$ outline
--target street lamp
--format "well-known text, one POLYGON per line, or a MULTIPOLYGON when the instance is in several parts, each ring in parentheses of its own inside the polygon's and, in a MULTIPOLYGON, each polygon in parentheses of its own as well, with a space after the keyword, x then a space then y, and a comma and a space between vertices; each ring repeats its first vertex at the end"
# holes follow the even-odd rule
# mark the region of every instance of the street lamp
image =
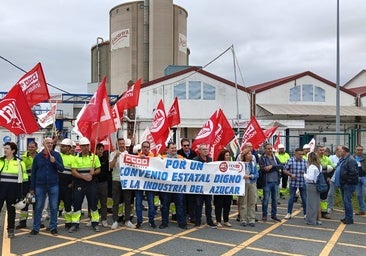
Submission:
POLYGON ((103 43, 104 41, 105 40, 101 37, 97 37, 97 46, 96 44, 97 48, 97 72, 98 84, 101 80, 100 64, 101 61, 100 58, 100 53, 99 44, 103 43))

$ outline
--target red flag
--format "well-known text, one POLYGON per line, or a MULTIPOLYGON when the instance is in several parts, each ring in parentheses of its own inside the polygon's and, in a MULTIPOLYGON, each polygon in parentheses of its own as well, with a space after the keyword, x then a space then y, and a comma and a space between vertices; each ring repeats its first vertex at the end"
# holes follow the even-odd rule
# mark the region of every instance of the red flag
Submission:
POLYGON ((47 85, 41 64, 42 63, 38 63, 34 68, 21 77, 17 84, 19 84, 27 99, 29 107, 31 107, 41 102, 47 101, 50 97, 47 85))
POLYGON ((180 124, 180 114, 178 102, 178 98, 176 96, 174 100, 174 101, 167 115, 169 126, 172 127, 180 124))
POLYGON ((255 117, 253 116, 248 124, 248 125, 242 139, 241 150, 242 150, 245 143, 248 142, 252 143, 254 149, 258 149, 258 148, 264 140, 265 142, 266 137, 263 132, 255 117))
POLYGON ((25 134, 30 134, 34 132, 39 130, 39 128, 32 112, 29 106, 26 98, 20 86, 18 85, 13 86, 6 96, 0 101, 0 125, 16 135, 25 134))
POLYGON ((152 149, 153 154, 157 154, 161 152, 165 149, 166 145, 165 144, 167 139, 168 139, 170 128, 169 130, 169 125, 168 120, 166 116, 164 105, 162 100, 160 100, 154 115, 154 117, 150 131, 152 137, 156 145, 156 148, 152 149))
POLYGON ((213 115, 210 118, 202 127, 196 138, 194 140, 192 144, 192 148, 194 151, 198 151, 199 145, 204 144, 209 145, 209 150, 211 150, 211 147, 215 139, 215 133, 218 121, 218 115, 219 111, 215 111, 213 115))
POLYGON ((212 146, 213 153, 211 154, 213 157, 214 161, 216 161, 220 152, 225 148, 230 141, 234 138, 235 134, 229 122, 221 109, 219 109, 217 121, 217 125, 215 131, 215 139, 212 146))
POLYGON ((263 131, 264 135, 265 135, 267 140, 268 139, 274 134, 278 127, 279 126, 276 126, 272 127, 263 131))
POLYGON ((273 149, 276 150, 278 149, 278 145, 280 144, 280 132, 278 132, 276 139, 273 145, 273 149))
POLYGON ((100 84, 96 92, 91 99, 89 103, 86 107, 83 113, 77 121, 77 125, 81 134, 86 137, 92 140, 100 141, 104 139, 110 134, 116 131, 116 127, 115 127, 111 109, 105 85, 106 81, 105 76, 103 80, 100 84))
POLYGON ((118 112, 122 118, 123 114, 123 111, 134 107, 138 106, 140 91, 141 85, 141 81, 142 79, 141 78, 137 80, 134 85, 131 86, 128 90, 123 93, 121 97, 116 103, 118 110, 118 112))

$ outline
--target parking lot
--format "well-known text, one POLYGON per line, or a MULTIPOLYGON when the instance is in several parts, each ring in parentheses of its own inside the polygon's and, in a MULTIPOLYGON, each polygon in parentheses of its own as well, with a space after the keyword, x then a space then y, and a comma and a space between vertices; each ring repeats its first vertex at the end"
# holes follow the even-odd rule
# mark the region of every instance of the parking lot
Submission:
MULTIPOLYGON (((305 224, 299 202, 294 205, 294 218, 280 222, 257 222, 255 227, 242 227, 236 220, 236 206, 232 206, 230 222, 233 226, 214 229, 204 224, 199 227, 190 224, 187 230, 180 229, 174 221, 170 222, 168 228, 162 229, 149 227, 146 216, 141 229, 131 229, 121 226, 117 230, 101 227, 101 232, 96 233, 84 224, 88 221, 84 216, 78 232, 70 234, 64 228, 63 218, 59 218, 59 236, 54 236, 43 228, 38 236, 29 236, 30 229, 17 230, 15 239, 7 239, 5 212, 3 208, 0 221, 2 242, 1 250, 3 255, 87 255, 91 256, 98 255, 203 255, 335 255, 362 255, 366 248, 366 216, 355 216, 355 225, 344 225, 339 220, 343 217, 341 209, 336 210, 332 215, 332 220, 322 220, 323 224, 319 226, 309 226, 305 224)), ((287 211, 286 200, 281 199, 278 208, 278 217, 283 218, 287 211)), ((159 227, 161 219, 159 210, 156 219, 156 223, 159 227)), ((258 206, 257 219, 261 218, 260 206, 258 206)), ((32 221, 30 220, 27 225, 30 226, 32 221)), ((109 223, 113 222, 109 218, 109 223)))

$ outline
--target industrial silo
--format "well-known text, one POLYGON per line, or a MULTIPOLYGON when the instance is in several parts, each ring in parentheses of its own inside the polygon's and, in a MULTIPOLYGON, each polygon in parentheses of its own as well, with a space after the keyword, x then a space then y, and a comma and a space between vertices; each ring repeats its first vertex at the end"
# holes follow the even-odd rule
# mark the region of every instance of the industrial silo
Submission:
POLYGON ((110 90, 110 42, 108 41, 104 41, 104 39, 100 37, 96 37, 96 43, 91 49, 91 83, 88 85, 93 85, 94 88, 90 90, 90 93, 94 93, 98 84, 102 81, 103 77, 106 76, 107 78, 107 83, 106 87, 109 94, 110 90))
POLYGON ((187 13, 185 9, 173 4, 173 0, 145 0, 125 3, 112 8, 110 12, 110 55, 111 71, 110 75, 111 89, 111 94, 118 94, 127 89, 127 84, 129 80, 135 80, 141 77, 144 82, 164 76, 164 69, 169 65, 188 65, 187 49, 186 45, 187 41, 187 13))

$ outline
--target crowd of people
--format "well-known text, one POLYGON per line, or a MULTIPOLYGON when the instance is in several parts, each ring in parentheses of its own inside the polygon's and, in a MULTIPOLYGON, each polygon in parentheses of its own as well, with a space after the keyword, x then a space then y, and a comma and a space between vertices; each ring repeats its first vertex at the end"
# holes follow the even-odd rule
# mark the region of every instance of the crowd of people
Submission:
MULTIPOLYGON (((80 227, 84 199, 86 196, 88 208, 87 214, 90 220, 87 224, 96 232, 100 231, 100 226, 117 230, 121 221, 127 228, 140 228, 143 224, 144 199, 147 201, 148 224, 152 228, 157 228, 155 218, 157 209, 155 200, 160 199, 161 220, 160 229, 166 229, 169 225, 170 213, 180 229, 187 229, 187 224, 192 223, 197 227, 202 225, 202 213, 204 204, 205 223, 212 228, 231 227, 229 216, 233 199, 233 195, 215 195, 175 193, 122 189, 120 178, 120 159, 126 154, 136 154, 142 158, 155 157, 150 150, 150 143, 145 141, 138 146, 131 144, 131 140, 121 138, 117 140, 116 150, 108 152, 101 143, 96 144, 94 153, 90 148, 90 142, 86 137, 79 140, 80 152, 75 152, 75 143, 69 139, 63 139, 56 150, 55 141, 51 138, 45 138, 40 152, 35 141, 29 142, 27 151, 18 158, 18 147, 13 141, 4 144, 4 156, 0 158, 0 209, 6 201, 8 216, 8 238, 14 238, 16 229, 26 228, 30 203, 33 203, 33 225, 29 235, 37 235, 44 226, 42 215, 45 208, 49 213, 49 224, 47 228, 53 236, 58 234, 58 217, 61 203, 65 221, 65 228, 70 233, 77 232, 80 227), (112 222, 108 224, 108 197, 112 197, 112 222), (16 210, 19 210, 19 224, 15 226, 16 210), (138 220, 133 224, 134 209, 138 220), (211 216, 214 207, 215 219, 211 216), (120 217, 122 202, 124 207, 120 217)), ((352 194, 356 191, 359 208, 358 215, 365 215, 366 162, 363 156, 363 147, 359 144, 355 149, 355 156, 351 155, 349 148, 345 146, 337 146, 334 155, 327 155, 326 147, 318 146, 312 153, 308 144, 295 149, 293 155, 286 153, 283 144, 274 152, 272 143, 264 143, 262 155, 254 150, 251 143, 245 143, 239 155, 234 157, 229 150, 225 149, 219 154, 217 161, 242 161, 246 167, 243 176, 245 184, 245 193, 237 198, 238 212, 238 220, 241 226, 255 227, 258 196, 257 186, 260 179, 263 190, 262 205, 262 221, 266 222, 269 217, 276 222, 282 222, 277 213, 278 200, 280 193, 279 188, 289 189, 288 209, 284 219, 291 219, 298 191, 300 195, 305 223, 309 225, 322 225, 321 218, 330 218, 333 210, 335 191, 340 187, 345 215, 341 221, 345 224, 353 224, 352 194), (319 193, 317 187, 317 175, 323 175, 330 187, 326 192, 319 193), (271 212, 267 211, 271 201, 271 212)), ((189 159, 206 163, 214 161, 209 154, 209 146, 204 144, 199 145, 197 152, 192 150, 190 140, 185 138, 181 140, 179 151, 175 142, 169 142, 165 153, 158 156, 165 158, 189 159)))

